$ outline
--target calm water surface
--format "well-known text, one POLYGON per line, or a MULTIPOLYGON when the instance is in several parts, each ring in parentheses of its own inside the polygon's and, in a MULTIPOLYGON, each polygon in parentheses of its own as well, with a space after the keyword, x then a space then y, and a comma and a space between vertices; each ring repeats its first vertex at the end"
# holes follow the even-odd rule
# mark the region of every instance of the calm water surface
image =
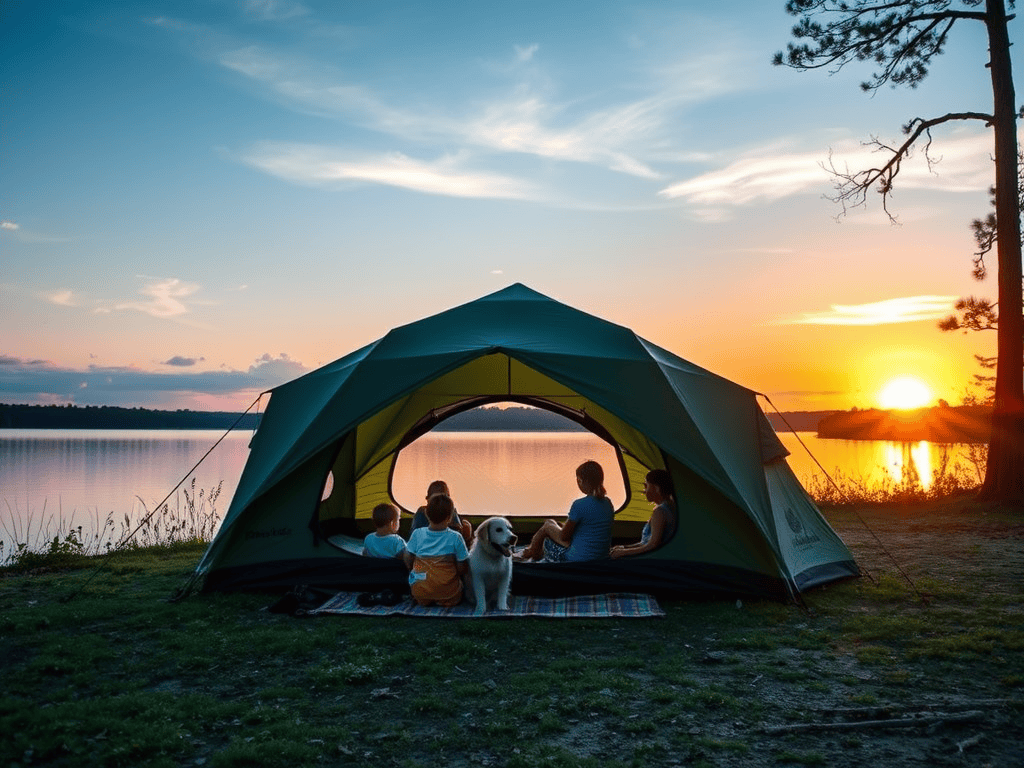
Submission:
MULTIPOLYGON (((247 457, 251 432, 230 433, 192 474, 186 474, 223 435, 219 431, 59 430, 0 430, 0 539, 31 542, 33 530, 52 536, 59 525, 92 529, 112 511, 119 522, 127 514, 135 521, 165 498, 180 481, 207 491, 223 483, 217 511, 226 511, 247 457)), ((434 432, 414 443, 398 458, 393 486, 397 500, 409 509, 420 505, 428 482, 441 477, 449 483, 459 509, 475 514, 563 514, 578 493, 574 479, 575 466, 591 457, 605 466, 608 494, 617 506, 625 496, 611 448, 593 435, 582 433, 434 432)), ((966 446, 874 441, 819 440, 813 433, 779 435, 791 452, 790 465, 805 483, 822 473, 800 444, 802 440, 826 470, 874 483, 887 476, 898 483, 906 467, 913 466, 925 485, 930 484, 933 470, 947 459, 965 465, 966 446)), ((168 500, 172 508, 184 502, 181 489, 168 500)))
MULTIPOLYGON (((247 456, 251 432, 229 433, 193 474, 188 471, 222 438, 223 431, 191 430, 14 430, 0 430, 0 540, 33 543, 80 525, 87 538, 97 531, 111 511, 119 524, 126 514, 135 523, 167 497, 181 480, 185 481, 182 488, 191 493, 193 479, 197 495, 201 489, 206 497, 218 484, 224 483, 216 508, 223 513, 235 489, 247 456)), ((167 502, 173 508, 184 509, 183 491, 178 489, 167 502)))

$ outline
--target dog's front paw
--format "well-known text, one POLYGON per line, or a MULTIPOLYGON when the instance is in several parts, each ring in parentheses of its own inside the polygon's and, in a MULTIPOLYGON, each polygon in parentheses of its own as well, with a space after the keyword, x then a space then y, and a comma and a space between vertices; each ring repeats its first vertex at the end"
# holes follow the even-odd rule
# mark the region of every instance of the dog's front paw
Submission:
POLYGON ((510 609, 507 601, 499 601, 497 605, 497 610, 502 611, 509 611, 510 609))

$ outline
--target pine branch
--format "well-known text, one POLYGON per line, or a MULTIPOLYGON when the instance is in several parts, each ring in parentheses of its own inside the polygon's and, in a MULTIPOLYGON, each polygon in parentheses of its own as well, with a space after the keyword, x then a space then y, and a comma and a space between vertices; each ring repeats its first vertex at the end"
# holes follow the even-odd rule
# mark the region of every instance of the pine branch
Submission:
POLYGON ((980 120, 990 125, 993 116, 984 113, 972 112, 958 112, 931 119, 916 118, 902 128, 909 137, 897 148, 893 148, 874 138, 863 146, 874 146, 876 151, 888 153, 889 159, 878 167, 853 172, 837 170, 830 153, 828 164, 823 166, 838 180, 835 185, 836 195, 829 199, 842 205, 841 217, 851 207, 865 206, 868 192, 877 185, 878 191, 882 196, 884 210, 892 221, 896 221, 895 216, 888 211, 887 203, 903 160, 910 156, 917 141, 923 136, 927 136, 924 152, 930 169, 937 162, 927 155, 931 144, 931 128, 955 120, 980 120))

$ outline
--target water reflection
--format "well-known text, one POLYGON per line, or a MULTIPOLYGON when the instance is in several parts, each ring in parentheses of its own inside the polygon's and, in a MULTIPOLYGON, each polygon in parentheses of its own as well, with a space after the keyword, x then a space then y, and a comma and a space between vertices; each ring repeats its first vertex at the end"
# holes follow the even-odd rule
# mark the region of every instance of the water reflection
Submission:
POLYGON ((923 441, 908 443, 889 441, 866 441, 821 439, 812 433, 800 433, 799 439, 791 433, 780 433, 779 437, 791 453, 788 462, 799 479, 809 485, 815 480, 824 481, 822 470, 808 454, 808 449, 828 473, 862 481, 868 487, 884 484, 901 484, 915 478, 923 489, 930 490, 934 485, 936 471, 942 472, 958 468, 973 477, 976 473, 977 456, 972 456, 972 444, 942 444, 923 441))
POLYGON ((184 479, 182 487, 167 502, 173 510, 186 507, 185 491, 192 492, 191 484, 194 479, 196 496, 202 490, 206 499, 211 490, 223 484, 216 508, 223 515, 233 494, 248 454, 249 432, 231 432, 191 475, 189 471, 223 434, 217 430, 0 430, 0 540, 33 543, 38 536, 48 537, 81 526, 84 538, 91 541, 110 514, 119 525, 126 517, 134 523, 166 497, 184 479))
POLYGON ((435 432, 426 435, 404 449, 397 459, 393 476, 392 487, 396 500, 409 510, 422 504, 427 484, 436 479, 446 480, 459 511, 475 515, 566 515, 570 504, 581 495, 575 483, 575 468, 586 459, 599 461, 605 471, 605 486, 612 503, 617 507, 625 501, 625 490, 615 449, 591 433, 435 432))
POLYGON ((897 484, 912 484, 919 483, 924 490, 929 490, 934 482, 933 476, 931 446, 927 441, 920 441, 915 443, 897 443, 889 442, 883 443, 881 447, 884 455, 884 464, 892 481, 897 484))

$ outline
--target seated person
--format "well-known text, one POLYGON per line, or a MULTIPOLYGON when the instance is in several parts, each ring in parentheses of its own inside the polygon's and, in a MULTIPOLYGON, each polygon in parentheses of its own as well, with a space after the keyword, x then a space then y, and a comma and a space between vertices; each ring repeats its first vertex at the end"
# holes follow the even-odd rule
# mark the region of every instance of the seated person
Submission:
POLYGON ((611 530, 614 508, 607 496, 603 485, 604 475, 602 467, 595 461, 586 461, 576 469, 576 483, 585 496, 573 502, 564 526, 548 518, 534 536, 526 549, 516 555, 515 560, 534 560, 542 558, 547 562, 577 562, 607 557, 611 541, 611 530))
MULTIPOLYGON (((468 548, 472 540, 472 527, 469 522, 462 521, 457 512, 453 510, 450 527, 461 534, 468 548)), ((442 480, 434 480, 428 486, 426 497, 428 503, 432 495, 443 494, 451 498, 450 492, 446 482, 442 480)), ((415 512, 409 533, 419 528, 428 526, 428 519, 426 513, 426 506, 421 506, 415 512)))
POLYGON ((405 540, 398 534, 400 519, 399 510, 389 502, 376 505, 372 512, 372 517, 376 531, 367 535, 364 539, 363 555, 372 557, 389 558, 402 556, 406 548, 405 540))
POLYGON ((677 527, 674 488, 671 476, 665 469, 654 469, 647 474, 644 487, 646 499, 655 505, 651 515, 644 528, 639 543, 611 547, 610 555, 613 559, 640 554, 654 550, 671 539, 677 527))
POLYGON ((457 605, 463 598, 463 585, 461 577, 467 572, 469 554, 461 534, 449 528, 455 505, 446 494, 435 494, 429 498, 425 513, 428 519, 428 526, 419 528, 412 532, 404 556, 405 563, 410 572, 409 580, 412 596, 420 606, 429 606, 435 604, 445 607, 457 605))

